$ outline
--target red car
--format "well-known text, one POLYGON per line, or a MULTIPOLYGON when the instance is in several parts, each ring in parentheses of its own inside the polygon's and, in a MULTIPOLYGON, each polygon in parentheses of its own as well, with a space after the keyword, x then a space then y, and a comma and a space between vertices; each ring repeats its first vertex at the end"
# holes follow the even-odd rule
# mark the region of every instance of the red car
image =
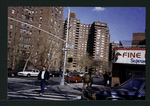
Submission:
MULTIPOLYGON (((70 74, 70 81, 78 83, 76 82, 83 82, 83 81, 81 76, 77 74, 70 74)), ((67 74, 65 77, 65 80, 67 80, 67 74)))

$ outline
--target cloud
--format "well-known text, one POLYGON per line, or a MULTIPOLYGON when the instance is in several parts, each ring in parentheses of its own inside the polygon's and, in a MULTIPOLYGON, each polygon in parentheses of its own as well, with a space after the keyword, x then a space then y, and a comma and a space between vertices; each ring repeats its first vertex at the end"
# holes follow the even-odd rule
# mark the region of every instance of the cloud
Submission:
POLYGON ((106 9, 101 7, 100 7, 96 7, 92 10, 95 11, 102 11, 106 9))

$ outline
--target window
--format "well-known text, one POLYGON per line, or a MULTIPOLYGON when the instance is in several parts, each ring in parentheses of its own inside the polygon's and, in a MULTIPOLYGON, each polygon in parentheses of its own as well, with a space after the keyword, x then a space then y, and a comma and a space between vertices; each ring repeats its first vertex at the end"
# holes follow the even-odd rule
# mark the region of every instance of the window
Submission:
POLYGON ((59 11, 59 14, 61 14, 61 11, 59 11))
POLYGON ((41 22, 39 25, 39 29, 41 26, 41 22))
POLYGON ((42 21, 42 17, 40 15, 40 21, 42 21))
POLYGON ((100 55, 100 57, 103 57, 103 55, 100 55))
POLYGON ((9 36, 11 39, 12 35, 12 32, 9 32, 9 36))
POLYGON ((10 25, 10 29, 13 29, 13 25, 10 25))
POLYGON ((39 29, 39 35, 41 31, 39 29))
POLYGON ((51 22, 53 22, 53 19, 51 19, 51 22))
POLYGON ((56 8, 55 9, 58 13, 58 9, 56 8))
POLYGON ((32 14, 34 14, 34 11, 32 11, 32 14))
POLYGON ((59 15, 59 19, 60 21, 60 17, 59 15))
POLYGON ((37 59, 35 59, 35 63, 37 63, 37 59))
POLYGON ((38 51, 37 50, 36 55, 38 55, 38 51))
POLYGON ((53 12, 52 10, 52 14, 53 16, 53 12))
POLYGON ((56 31, 56 28, 54 28, 54 31, 56 31))
POLYGON ((10 39, 8 42, 9 46, 11 43, 10 39))
POLYGON ((43 9, 41 9, 40 14, 44 13, 43 12, 43 9))
POLYGON ((55 14, 55 18, 57 18, 57 14, 55 14))
POLYGON ((54 23, 56 26, 57 22, 57 21, 55 21, 54 23))
POLYGON ((16 13, 15 12, 15 10, 12 10, 12 14, 16 13))

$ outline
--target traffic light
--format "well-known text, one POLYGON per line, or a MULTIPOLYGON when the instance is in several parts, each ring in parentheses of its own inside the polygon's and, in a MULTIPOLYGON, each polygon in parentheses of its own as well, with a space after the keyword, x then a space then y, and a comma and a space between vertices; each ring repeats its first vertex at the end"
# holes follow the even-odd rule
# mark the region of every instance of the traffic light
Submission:
POLYGON ((68 59, 68 62, 72 62, 73 60, 72 56, 71 58, 70 56, 68 59))

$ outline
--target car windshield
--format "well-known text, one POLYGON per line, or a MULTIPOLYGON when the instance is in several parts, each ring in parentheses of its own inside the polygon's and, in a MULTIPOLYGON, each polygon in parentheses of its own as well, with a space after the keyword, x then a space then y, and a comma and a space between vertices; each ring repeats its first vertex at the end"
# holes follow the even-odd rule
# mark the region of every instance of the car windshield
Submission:
POLYGON ((76 74, 70 74, 70 76, 76 76, 76 74))
POLYGON ((134 92, 135 91, 141 86, 142 83, 143 85, 144 79, 134 79, 132 80, 131 80, 123 85, 122 86, 123 88, 134 92))

